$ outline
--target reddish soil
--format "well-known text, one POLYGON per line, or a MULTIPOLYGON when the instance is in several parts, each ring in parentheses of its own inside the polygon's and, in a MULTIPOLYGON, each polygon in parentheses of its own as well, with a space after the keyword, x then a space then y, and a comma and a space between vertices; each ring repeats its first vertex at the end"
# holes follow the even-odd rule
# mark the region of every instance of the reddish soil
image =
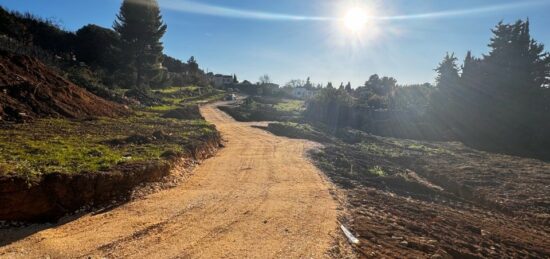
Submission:
POLYGON ((550 163, 537 160, 477 151, 456 143, 419 142, 384 138, 378 138, 372 142, 383 152, 366 152, 354 145, 343 147, 328 146, 323 151, 313 153, 313 157, 331 179, 340 186, 347 200, 348 216, 342 219, 361 242, 355 247, 362 257, 377 258, 550 258, 550 167, 550 163), (380 166, 387 175, 375 177, 359 169, 380 166), (350 165, 341 161, 342 157, 352 162, 353 173, 349 171, 350 165), (321 161, 332 161, 330 167, 321 161), (340 167, 338 163, 346 164, 340 167))
POLYGON ((16 55, 5 52, 0 52, 0 120, 11 121, 20 121, 40 117, 60 117, 77 118, 101 116, 112 117, 129 113, 129 111, 122 106, 102 99, 67 80, 53 70, 34 58, 26 56, 16 55))

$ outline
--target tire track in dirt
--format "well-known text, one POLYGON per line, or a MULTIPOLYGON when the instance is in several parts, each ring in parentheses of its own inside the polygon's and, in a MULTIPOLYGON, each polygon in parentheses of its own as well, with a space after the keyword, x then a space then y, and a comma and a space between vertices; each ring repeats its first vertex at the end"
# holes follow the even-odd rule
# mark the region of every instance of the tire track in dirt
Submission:
POLYGON ((24 238, 0 248, 0 257, 19 258, 54 257, 73 258, 93 256, 105 256, 111 258, 241 258, 245 257, 260 258, 284 257, 288 258, 323 257, 333 244, 337 229, 337 204, 332 198, 320 173, 306 158, 305 151, 314 145, 310 142, 277 137, 259 129, 254 128, 249 124, 236 122, 211 104, 200 109, 207 120, 215 124, 227 142, 225 147, 213 158, 206 161, 196 169, 188 180, 177 187, 159 192, 123 205, 105 213, 95 215, 89 214, 68 223, 38 231, 24 238))

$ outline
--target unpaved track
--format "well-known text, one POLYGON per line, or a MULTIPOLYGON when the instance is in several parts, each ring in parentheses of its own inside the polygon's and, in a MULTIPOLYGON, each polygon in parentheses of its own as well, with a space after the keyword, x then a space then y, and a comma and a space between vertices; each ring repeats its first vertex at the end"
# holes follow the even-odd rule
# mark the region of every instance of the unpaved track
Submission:
POLYGON ((10 257, 32 258, 49 256, 53 258, 81 257, 186 258, 242 258, 246 257, 265 258, 282 257, 286 258, 323 257, 331 246, 336 232, 336 204, 319 172, 305 157, 305 150, 312 146, 310 142, 277 137, 244 123, 237 122, 210 104, 200 109, 206 119, 216 125, 227 142, 225 147, 214 157, 204 162, 186 182, 177 187, 156 193, 101 214, 84 216, 68 223, 43 230, 0 248, 0 257, 10 257))

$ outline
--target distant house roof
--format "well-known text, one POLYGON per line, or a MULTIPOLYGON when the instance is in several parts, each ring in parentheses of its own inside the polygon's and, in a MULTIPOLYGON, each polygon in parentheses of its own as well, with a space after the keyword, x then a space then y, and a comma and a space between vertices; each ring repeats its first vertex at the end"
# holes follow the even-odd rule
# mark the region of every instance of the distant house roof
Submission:
POLYGON ((233 76, 231 75, 227 75, 217 74, 215 75, 214 76, 214 77, 218 77, 219 79, 219 77, 226 78, 233 78, 233 76))

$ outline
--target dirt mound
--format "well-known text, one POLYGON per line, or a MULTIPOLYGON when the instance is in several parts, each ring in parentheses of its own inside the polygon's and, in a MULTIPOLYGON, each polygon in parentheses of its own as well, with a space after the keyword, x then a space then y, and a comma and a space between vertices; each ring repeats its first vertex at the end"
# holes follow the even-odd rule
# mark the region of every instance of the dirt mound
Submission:
POLYGON ((167 118, 174 118, 176 119, 187 120, 204 119, 200 113, 198 105, 188 105, 172 110, 171 110, 165 113, 162 117, 167 118))
POLYGON ((113 117, 130 113, 123 106, 102 99, 67 80, 53 70, 37 60, 28 56, 16 55, 0 51, 0 114, 1 120, 14 121, 20 121, 40 117, 57 117, 80 118, 99 116, 113 117))

